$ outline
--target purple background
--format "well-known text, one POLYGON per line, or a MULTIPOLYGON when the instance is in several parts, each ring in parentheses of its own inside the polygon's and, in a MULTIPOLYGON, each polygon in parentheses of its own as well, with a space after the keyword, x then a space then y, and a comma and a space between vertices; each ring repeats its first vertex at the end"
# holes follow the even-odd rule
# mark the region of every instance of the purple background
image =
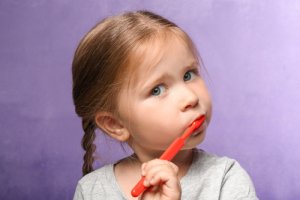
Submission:
MULTIPOLYGON (((83 34, 102 17, 127 10, 148 9, 156 12, 174 21, 189 33, 198 47, 208 71, 207 81, 214 101, 214 113, 206 141, 200 147, 210 152, 231 157, 237 159, 253 178, 259 198, 269 200, 295 200, 300 198, 300 154, 299 150, 300 92, 300 0, 241 0, 145 1, 129 0, 125 1, 73 0, 0 0, 0 26, 1 30, 0 45, 0 133, 0 199, 72 199, 76 184, 81 175, 82 153, 80 142, 82 132, 79 119, 75 115, 71 95, 71 63, 74 50, 83 34)), ((130 153, 123 151, 119 144, 100 136, 97 142, 102 147, 98 149, 101 159, 97 163, 97 167, 130 153)))

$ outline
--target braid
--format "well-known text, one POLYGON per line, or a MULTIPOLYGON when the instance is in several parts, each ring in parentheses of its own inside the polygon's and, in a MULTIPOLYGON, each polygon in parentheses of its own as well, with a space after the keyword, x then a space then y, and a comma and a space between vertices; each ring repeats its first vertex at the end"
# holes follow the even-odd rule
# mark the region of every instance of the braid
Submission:
POLYGON ((82 126, 85 133, 83 137, 81 142, 82 148, 86 151, 83 159, 84 161, 82 168, 83 175, 85 175, 93 171, 94 170, 93 167, 94 157, 93 155, 96 149, 96 145, 94 144, 93 143, 95 139, 96 135, 95 131, 96 127, 92 121, 83 119, 82 122, 82 126))

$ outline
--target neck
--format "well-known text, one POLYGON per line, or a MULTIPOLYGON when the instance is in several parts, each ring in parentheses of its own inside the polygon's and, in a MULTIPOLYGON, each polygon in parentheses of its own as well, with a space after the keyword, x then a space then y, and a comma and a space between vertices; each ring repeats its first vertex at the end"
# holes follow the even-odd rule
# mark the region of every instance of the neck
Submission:
MULTIPOLYGON (((193 158, 193 149, 189 149, 187 150, 183 150, 179 151, 177 155, 171 161, 179 167, 179 169, 187 167, 187 168, 191 165, 193 158)), ((159 158, 162 154, 164 152, 160 151, 156 151, 158 152, 152 152, 150 155, 149 153, 147 154, 143 152, 141 152, 134 154, 134 156, 138 161, 140 164, 141 165, 142 163, 150 161, 150 160, 159 158)))

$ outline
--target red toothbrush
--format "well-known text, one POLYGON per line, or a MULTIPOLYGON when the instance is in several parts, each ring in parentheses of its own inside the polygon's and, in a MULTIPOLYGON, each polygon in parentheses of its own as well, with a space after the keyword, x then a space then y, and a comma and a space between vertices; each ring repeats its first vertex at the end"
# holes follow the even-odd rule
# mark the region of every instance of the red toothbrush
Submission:
MULTIPOLYGON (((185 141, 193 132, 194 131, 202 125, 205 119, 205 117, 203 114, 201 117, 197 119, 187 128, 182 136, 175 139, 173 142, 165 151, 160 157, 160 159, 169 161, 173 159, 173 158, 184 145, 185 141)), ((137 183, 133 189, 132 188, 131 194, 133 197, 137 197, 144 192, 148 188, 143 185, 143 184, 145 177, 142 177, 138 183, 137 183)))

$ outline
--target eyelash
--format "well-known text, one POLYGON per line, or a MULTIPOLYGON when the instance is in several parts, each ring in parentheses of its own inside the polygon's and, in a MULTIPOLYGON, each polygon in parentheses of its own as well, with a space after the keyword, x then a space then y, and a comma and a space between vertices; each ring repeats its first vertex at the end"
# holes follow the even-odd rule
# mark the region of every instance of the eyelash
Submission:
POLYGON ((200 73, 198 68, 193 68, 195 69, 191 69, 186 72, 193 72, 195 75, 200 76, 200 73))
POLYGON ((163 92, 167 89, 165 85, 164 84, 160 84, 156 86, 151 90, 150 95, 153 96, 160 96, 162 92, 163 92), (160 91, 160 93, 156 95, 154 94, 155 90, 155 89, 160 88, 162 87, 160 86, 164 87, 164 90, 162 91, 160 91))
MULTIPOLYGON (((162 83, 160 84, 159 84, 153 88, 150 92, 150 96, 160 96, 162 92, 164 92, 167 88, 168 87, 164 84, 162 83), (162 88, 160 87, 164 87, 164 90, 163 91, 159 91, 160 93, 156 95, 154 93, 157 88, 162 88)), ((183 76, 183 79, 185 82, 184 77, 187 73, 193 73, 194 76, 199 76, 199 72, 198 68, 194 68, 196 69, 191 69, 186 71, 183 76)), ((193 79, 193 78, 192 76, 189 80, 185 80, 188 81, 189 81, 193 79)))
POLYGON ((189 81, 194 79, 197 74, 198 76, 198 72, 194 70, 190 70, 188 71, 184 74, 183 79, 184 81, 189 81), (190 79, 186 80, 185 79, 187 78, 184 76, 188 75, 187 74, 191 75, 189 76, 191 77, 187 77, 188 78, 190 79))

